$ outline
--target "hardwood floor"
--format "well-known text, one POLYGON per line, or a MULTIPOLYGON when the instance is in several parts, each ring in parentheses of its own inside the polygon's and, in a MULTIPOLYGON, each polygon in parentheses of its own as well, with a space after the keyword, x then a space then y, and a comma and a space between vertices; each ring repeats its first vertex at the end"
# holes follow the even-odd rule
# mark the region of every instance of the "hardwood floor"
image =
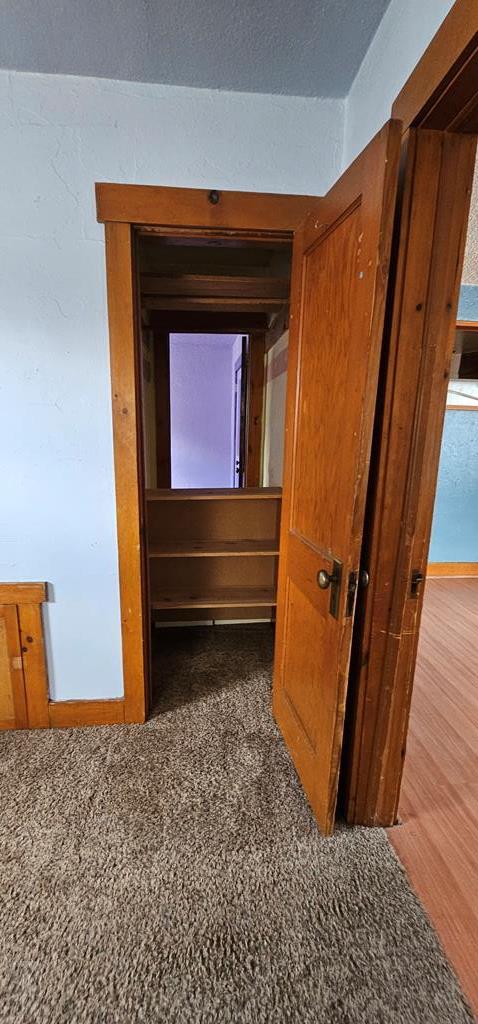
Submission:
POLYGON ((400 808, 401 825, 389 830, 389 837, 436 929, 472 1006, 478 1017, 478 578, 427 580, 400 808))

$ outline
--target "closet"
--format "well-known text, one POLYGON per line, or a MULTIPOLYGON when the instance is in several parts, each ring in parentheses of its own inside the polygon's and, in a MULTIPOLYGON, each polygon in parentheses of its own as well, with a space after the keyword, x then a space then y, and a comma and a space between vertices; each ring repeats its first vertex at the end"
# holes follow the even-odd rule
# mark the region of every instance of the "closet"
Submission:
MULTIPOLYGON (((138 272, 141 319, 141 379, 146 559, 150 615, 152 626, 274 621, 277 593, 285 392, 291 248, 289 238, 260 236, 241 241, 238 237, 168 236, 146 228, 138 240, 138 272), (174 417, 174 398, 182 384, 174 376, 178 338, 195 333, 190 357, 197 359, 199 347, 215 334, 218 348, 213 345, 210 382, 202 367, 196 378, 193 367, 188 377, 189 399, 202 417, 210 417, 216 365, 222 359, 221 336, 231 344, 231 487, 207 486, 208 463, 215 464, 215 452, 193 433, 185 436, 183 392, 181 427, 174 417), (195 477, 204 462, 204 487, 175 485, 175 429, 183 451, 193 452, 195 477), (242 399, 234 394, 238 351, 242 351, 242 399), (239 406, 243 434, 240 446, 237 441, 239 406)), ((223 434, 217 434, 217 449, 224 442, 223 434)))

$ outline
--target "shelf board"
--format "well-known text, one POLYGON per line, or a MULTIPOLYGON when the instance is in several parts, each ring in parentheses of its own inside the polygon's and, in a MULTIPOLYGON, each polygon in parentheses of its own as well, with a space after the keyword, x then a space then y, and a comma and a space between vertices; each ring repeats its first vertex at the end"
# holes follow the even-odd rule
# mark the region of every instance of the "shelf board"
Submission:
POLYGON ((281 499, 282 488, 232 488, 222 489, 214 488, 212 489, 151 489, 146 491, 146 501, 226 500, 269 499, 281 499))
POLYGON ((214 557, 247 556, 277 556, 279 552, 279 545, 277 541, 247 540, 231 540, 229 541, 216 541, 186 542, 151 546, 148 553, 150 558, 214 557))
POLYGON ((276 592, 272 589, 248 588, 224 588, 212 590, 201 594, 189 593, 185 591, 179 592, 171 592, 153 597, 150 604, 152 610, 161 610, 179 608, 208 608, 231 607, 271 607, 276 605, 276 592))

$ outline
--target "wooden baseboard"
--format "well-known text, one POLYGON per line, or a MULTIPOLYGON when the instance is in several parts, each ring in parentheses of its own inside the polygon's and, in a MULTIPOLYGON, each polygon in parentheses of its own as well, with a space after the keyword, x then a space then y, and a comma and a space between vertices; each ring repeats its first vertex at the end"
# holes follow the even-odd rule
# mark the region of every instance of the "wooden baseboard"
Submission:
POLYGON ((95 700, 49 701, 49 723, 51 728, 64 728, 116 724, 123 724, 125 720, 124 698, 119 699, 95 700))
POLYGON ((427 573, 428 577, 478 577, 478 562, 469 562, 465 563, 459 562, 437 562, 428 564, 427 573))

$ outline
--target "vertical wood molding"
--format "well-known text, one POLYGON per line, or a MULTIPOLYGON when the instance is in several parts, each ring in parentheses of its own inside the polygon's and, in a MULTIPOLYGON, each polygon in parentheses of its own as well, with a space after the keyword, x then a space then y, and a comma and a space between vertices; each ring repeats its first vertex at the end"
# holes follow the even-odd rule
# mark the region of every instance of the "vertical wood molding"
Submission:
POLYGON ((252 332, 249 337, 248 405, 247 414, 246 461, 245 486, 250 487, 260 487, 261 481, 262 442, 265 368, 265 332, 252 332))
POLYGON ((171 488, 171 400, 170 377, 170 340, 168 332, 154 330, 154 363, 155 385, 156 433, 156 457, 157 477, 156 484, 157 488, 171 488))
POLYGON ((5 635, 6 639, 11 698, 13 706, 13 721, 8 723, 8 728, 23 729, 28 728, 28 722, 25 689, 24 669, 22 658, 18 612, 18 606, 11 604, 0 606, 0 613, 5 622, 6 631, 5 635))
POLYGON ((110 343, 114 452, 122 638, 125 722, 143 722, 146 714, 145 671, 142 577, 142 553, 140 491, 141 470, 139 465, 138 440, 141 435, 138 423, 137 396, 137 361, 135 329, 134 271, 132 228, 129 223, 105 223, 108 311, 110 343))
POLYGON ((26 604, 19 606, 19 623, 24 671, 28 724, 28 728, 47 728, 49 724, 48 703, 48 686, 41 613, 41 604, 26 604))

